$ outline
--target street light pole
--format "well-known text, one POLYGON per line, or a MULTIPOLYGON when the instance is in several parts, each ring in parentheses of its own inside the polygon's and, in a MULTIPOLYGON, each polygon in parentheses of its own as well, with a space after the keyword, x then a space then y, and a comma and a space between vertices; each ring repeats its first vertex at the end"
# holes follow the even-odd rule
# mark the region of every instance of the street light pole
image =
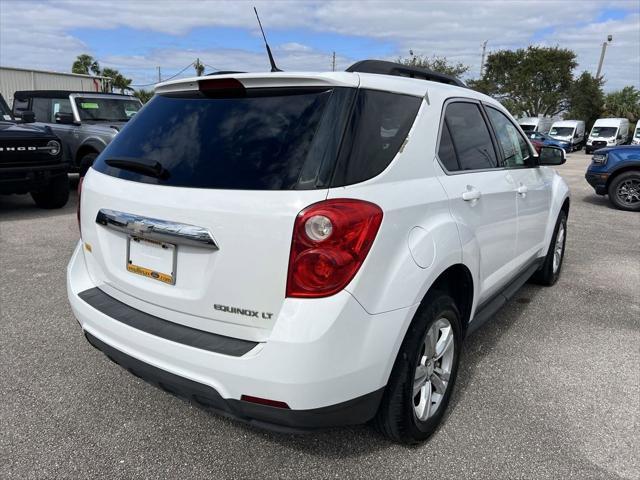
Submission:
POLYGON ((598 80, 601 76, 601 72, 605 55, 608 44, 611 43, 612 39, 612 35, 608 35, 607 41, 602 43, 602 48, 599 62, 597 70, 596 77, 598 80))

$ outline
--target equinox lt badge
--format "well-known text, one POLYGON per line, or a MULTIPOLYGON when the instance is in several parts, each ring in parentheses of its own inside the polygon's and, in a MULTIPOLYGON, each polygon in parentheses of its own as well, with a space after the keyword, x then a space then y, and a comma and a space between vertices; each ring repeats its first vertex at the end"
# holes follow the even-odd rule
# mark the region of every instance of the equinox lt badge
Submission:
POLYGON ((260 315, 264 319, 271 319, 274 314, 267 312, 259 312, 253 310, 227 306, 218 304, 214 304, 214 309, 219 311, 246 316, 259 318, 260 315))

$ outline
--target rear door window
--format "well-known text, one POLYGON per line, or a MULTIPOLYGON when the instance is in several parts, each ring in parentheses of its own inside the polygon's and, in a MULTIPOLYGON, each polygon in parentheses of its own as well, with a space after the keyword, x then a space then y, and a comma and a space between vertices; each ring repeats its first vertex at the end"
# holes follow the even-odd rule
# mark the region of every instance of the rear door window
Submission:
MULTIPOLYGON (((443 137, 446 143, 446 135, 449 134, 458 163, 452 162, 450 150, 445 153, 447 159, 441 160, 447 171, 466 170, 476 170, 497 168, 497 158, 492 139, 479 106, 475 103, 467 102, 454 102, 447 105, 445 112, 444 120, 446 127, 441 134, 441 146, 443 137)), ((443 151, 441 147, 439 154, 443 151)))

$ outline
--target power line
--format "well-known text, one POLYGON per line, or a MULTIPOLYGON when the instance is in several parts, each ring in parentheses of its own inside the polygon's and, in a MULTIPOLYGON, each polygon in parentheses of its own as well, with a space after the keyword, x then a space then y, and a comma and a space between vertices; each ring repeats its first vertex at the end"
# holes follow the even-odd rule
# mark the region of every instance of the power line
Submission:
MULTIPOLYGON (((194 65, 194 62, 192 62, 175 74, 169 77, 164 79, 163 81, 167 81, 172 79, 178 76, 188 69, 194 65)), ((131 85, 129 86, 136 87, 142 87, 155 85, 159 82, 151 82, 153 83, 143 84, 139 84, 131 85)))

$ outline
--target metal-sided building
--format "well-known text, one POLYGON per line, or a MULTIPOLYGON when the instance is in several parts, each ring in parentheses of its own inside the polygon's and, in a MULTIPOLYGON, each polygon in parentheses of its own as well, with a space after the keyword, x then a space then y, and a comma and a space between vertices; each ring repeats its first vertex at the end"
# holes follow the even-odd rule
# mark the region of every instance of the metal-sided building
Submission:
POLYGON ((24 90, 58 90, 87 91, 98 92, 103 91, 103 85, 111 80, 106 77, 67 73, 7 67, 2 66, 0 69, 0 92, 10 107, 13 103, 14 92, 24 90))

